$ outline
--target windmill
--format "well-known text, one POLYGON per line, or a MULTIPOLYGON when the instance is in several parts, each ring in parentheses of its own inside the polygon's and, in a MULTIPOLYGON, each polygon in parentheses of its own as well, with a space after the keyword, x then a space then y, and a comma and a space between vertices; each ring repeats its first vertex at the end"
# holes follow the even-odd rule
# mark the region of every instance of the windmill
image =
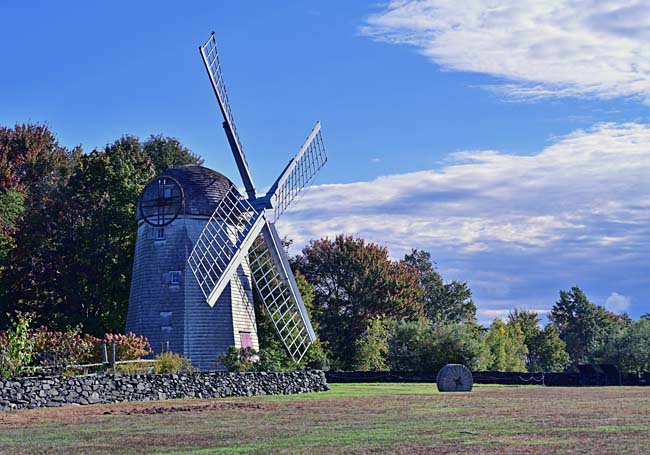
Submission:
POLYGON ((313 129, 300 149, 265 195, 258 197, 235 125, 223 77, 214 31, 207 42, 199 49, 224 120, 223 126, 246 192, 245 197, 232 185, 217 206, 194 245, 188 259, 188 264, 194 275, 208 304, 213 307, 241 266, 248 261, 254 285, 283 343, 294 361, 298 362, 316 338, 275 224, 278 219, 288 208, 292 202, 310 183, 327 160, 319 123, 313 129))

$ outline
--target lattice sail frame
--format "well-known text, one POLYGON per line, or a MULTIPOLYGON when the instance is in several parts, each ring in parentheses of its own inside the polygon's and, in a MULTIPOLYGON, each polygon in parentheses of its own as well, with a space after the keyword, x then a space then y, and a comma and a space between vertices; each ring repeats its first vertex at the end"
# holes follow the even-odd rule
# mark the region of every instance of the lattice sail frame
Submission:
POLYGON ((300 361, 311 344, 316 338, 280 239, 273 223, 266 219, 267 213, 276 221, 292 202, 311 181, 327 160, 318 122, 299 151, 264 198, 257 198, 254 185, 235 125, 225 84, 214 32, 200 50, 224 119, 224 127, 248 196, 247 201, 233 187, 219 204, 197 241, 188 260, 190 268, 193 272, 208 303, 213 306, 248 253, 253 281, 287 350, 296 362, 300 361))
POLYGON ((230 125, 239 149, 243 151, 241 144, 236 128, 225 84, 223 77, 223 73, 219 57, 215 35, 213 32, 208 40, 200 49, 213 82, 220 102, 220 106, 227 121, 230 125))
POLYGON ((294 362, 298 363, 305 354, 315 338, 306 314, 302 315, 297 301, 292 295, 290 285, 283 277, 264 235, 260 235, 251 249, 249 255, 249 262, 253 279, 255 286, 274 325, 278 334, 294 362))
POLYGON ((213 306, 225 288, 264 224, 263 214, 254 209, 252 205, 243 197, 233 185, 219 203, 197 240, 188 259, 188 263, 209 305, 213 306))
POLYGON ((278 182, 277 189, 270 190, 273 209, 273 221, 276 221, 286 210, 291 203, 299 194, 313 179, 327 161, 327 157, 320 129, 320 122, 318 122, 297 154, 278 182))

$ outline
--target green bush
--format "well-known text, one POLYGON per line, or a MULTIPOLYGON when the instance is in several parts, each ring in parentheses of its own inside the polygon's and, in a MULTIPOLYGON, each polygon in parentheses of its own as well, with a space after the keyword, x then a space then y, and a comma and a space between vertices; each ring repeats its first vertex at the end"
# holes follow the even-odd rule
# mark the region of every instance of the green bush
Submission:
POLYGON ((230 346, 226 354, 220 355, 218 356, 218 360, 222 363, 227 370, 231 372, 246 372, 255 371, 257 366, 256 363, 258 359, 258 354, 256 350, 251 348, 238 348, 234 346, 230 346))
POLYGON ((397 321, 392 328, 392 336, 389 343, 388 359, 391 370, 404 371, 436 371, 446 364, 451 363, 462 363, 471 369, 476 369, 484 350, 481 340, 481 329, 476 324, 467 322, 437 322, 433 324, 425 318, 413 321, 397 321))
POLYGON ((631 322, 623 331, 610 338, 600 351, 598 358, 600 362, 616 364, 623 372, 635 372, 650 371, 650 320, 640 319, 641 320, 631 322))
POLYGON ((160 374, 169 374, 190 373, 194 371, 194 369, 191 365, 190 360, 182 356, 182 355, 171 352, 165 352, 157 355, 153 364, 155 373, 160 374))
POLYGON ((155 371, 155 363, 147 362, 135 362, 137 363, 120 364, 116 365, 116 369, 117 373, 126 374, 149 374, 155 371))
POLYGON ((0 377, 6 378, 19 376, 30 374, 33 370, 30 365, 32 364, 34 357, 34 341, 30 334, 29 326, 33 317, 29 314, 19 313, 16 320, 13 321, 10 329, 4 332, 0 333, 0 377))

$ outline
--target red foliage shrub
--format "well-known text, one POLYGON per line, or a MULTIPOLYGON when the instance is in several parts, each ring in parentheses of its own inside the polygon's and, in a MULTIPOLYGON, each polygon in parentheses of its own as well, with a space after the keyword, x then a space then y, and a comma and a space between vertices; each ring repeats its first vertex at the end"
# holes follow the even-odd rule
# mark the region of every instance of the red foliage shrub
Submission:
POLYGON ((105 334, 104 339, 110 348, 114 340, 116 344, 116 356, 117 360, 135 360, 152 353, 153 352, 147 338, 142 336, 138 336, 133 333, 127 334, 105 334))

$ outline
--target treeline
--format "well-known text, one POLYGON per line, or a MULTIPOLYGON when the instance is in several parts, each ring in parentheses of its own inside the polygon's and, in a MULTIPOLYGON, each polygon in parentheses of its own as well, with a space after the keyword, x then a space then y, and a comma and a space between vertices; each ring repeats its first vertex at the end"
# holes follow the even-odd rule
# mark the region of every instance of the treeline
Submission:
POLYGON ((650 314, 635 322, 626 315, 616 315, 589 301, 585 294, 577 287, 561 292, 549 315, 549 323, 542 327, 542 320, 536 312, 514 308, 505 321, 496 318, 489 328, 480 327, 476 319, 476 310, 471 291, 465 282, 445 282, 432 262, 428 251, 414 250, 399 261, 390 260, 387 249, 360 239, 342 235, 335 238, 312 241, 294 261, 294 266, 313 287, 313 319, 319 324, 318 333, 325 348, 331 368, 347 370, 436 370, 447 363, 462 363, 475 370, 518 371, 561 371, 581 363, 614 363, 626 371, 650 371, 650 314))
MULTIPOLYGON (((370 370, 433 370, 447 363, 463 363, 475 369, 511 371, 558 371, 582 362, 612 362, 629 371, 650 370, 650 316, 634 321, 624 315, 616 315, 590 302, 579 288, 562 291, 549 316, 549 323, 543 327, 537 313, 514 309, 505 321, 496 319, 488 329, 478 325, 475 306, 469 286, 463 281, 446 281, 437 270, 429 252, 416 249, 398 261, 390 259, 387 249, 359 238, 344 236, 311 241, 292 261, 303 297, 319 337, 299 366, 370 370)), ((34 314, 33 326, 43 325, 53 330, 67 330, 81 326, 85 332, 99 337, 124 330, 136 233, 135 209, 141 190, 152 177, 171 166, 202 163, 202 159, 174 139, 157 135, 143 141, 127 135, 102 148, 84 154, 80 146, 70 150, 60 146, 47 126, 30 124, 0 129, 0 329, 9 327, 17 311, 34 314)), ((256 298, 261 353, 232 352, 223 360, 234 369, 262 369, 277 370, 294 368, 264 313, 263 305, 256 298)))
POLYGON ((202 159, 192 153, 175 139, 161 136, 152 136, 144 142, 133 136, 125 136, 104 147, 84 154, 80 146, 70 150, 61 146, 47 126, 30 124, 12 127, 0 127, 0 308, 0 327, 6 328, 15 311, 35 313, 35 324, 41 324, 57 330, 82 324, 85 331, 96 336, 124 330, 136 233, 135 211, 138 198, 145 184, 158 173, 171 166, 202 163, 202 159))

